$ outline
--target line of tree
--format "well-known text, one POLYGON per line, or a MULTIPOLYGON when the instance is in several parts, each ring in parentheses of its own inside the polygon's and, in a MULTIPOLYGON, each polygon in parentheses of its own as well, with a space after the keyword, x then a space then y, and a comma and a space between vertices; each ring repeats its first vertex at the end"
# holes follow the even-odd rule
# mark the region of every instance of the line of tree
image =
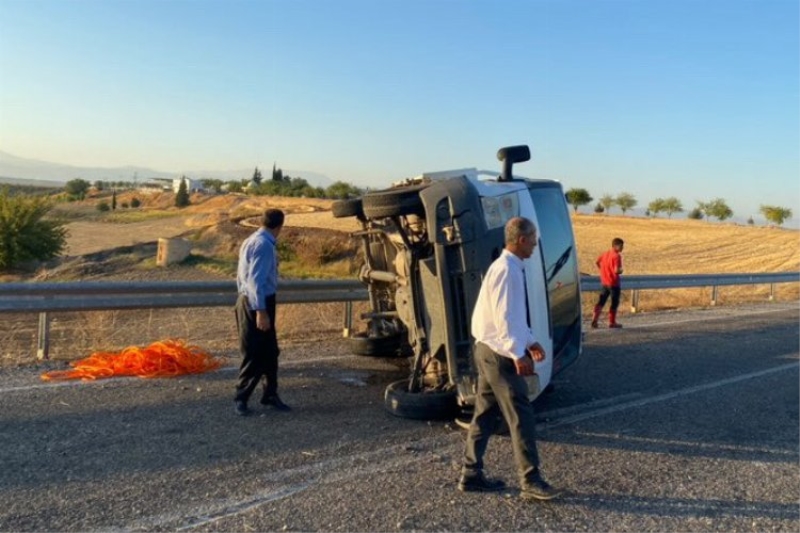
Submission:
POLYGON ((648 210, 651 216, 658 216, 659 213, 664 212, 667 214, 668 218, 671 218, 674 213, 679 213, 684 211, 681 201, 675 197, 670 197, 666 198, 657 198, 648 204, 648 210))
MULTIPOLYGON (((715 198, 709 201, 696 201, 696 207, 687 212, 687 218, 699 220, 715 218, 719 221, 727 220, 733 216, 733 211, 722 198, 715 198)), ((610 213, 611 209, 615 207, 619 208, 623 215, 637 205, 637 200, 632 194, 624 192, 614 196, 605 193, 596 203, 594 209, 595 213, 610 213)), ((670 219, 674 213, 684 213, 684 207, 681 201, 675 197, 662 198, 658 197, 649 203, 645 215, 655 217, 664 212, 670 219)), ((762 205, 759 211, 768 222, 779 226, 792 217, 792 209, 776 206, 762 205)), ((594 200, 588 190, 581 188, 571 188, 564 195, 576 214, 581 206, 588 205, 594 200)), ((748 223, 752 224, 752 216, 748 223)))
MULTIPOLYGON (((217 193, 227 192, 260 195, 337 199, 349 198, 359 196, 365 192, 360 188, 342 181, 338 181, 326 187, 312 186, 305 178, 286 176, 280 168, 274 163, 270 180, 264 180, 262 171, 256 166, 251 177, 228 181, 215 178, 202 178, 200 182, 205 190, 217 193)), ((68 200, 83 200, 91 187, 98 191, 132 188, 135 184, 131 182, 118 182, 98 180, 93 184, 79 178, 68 181, 65 187, 68 200)), ((182 193, 180 189, 176 195, 175 206, 182 207, 189 205, 189 199, 188 190, 182 193)), ((111 210, 116 207, 115 198, 112 197, 111 210)), ((186 175, 180 178, 185 179, 186 175)))

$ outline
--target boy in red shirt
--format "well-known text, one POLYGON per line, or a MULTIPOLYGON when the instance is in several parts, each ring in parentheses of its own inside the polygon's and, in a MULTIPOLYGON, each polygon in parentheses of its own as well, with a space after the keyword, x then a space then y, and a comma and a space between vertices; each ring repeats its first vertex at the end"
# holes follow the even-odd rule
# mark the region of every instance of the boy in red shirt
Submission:
POLYGON ((591 327, 598 328, 598 321, 609 295, 611 296, 611 304, 609 312, 609 328, 622 328, 621 324, 617 323, 616 319, 618 306, 620 301, 620 276, 623 271, 621 253, 624 247, 624 241, 619 238, 614 238, 612 242, 612 248, 604 253, 597 259, 596 264, 600 271, 600 280, 603 288, 600 294, 597 305, 595 307, 591 327))

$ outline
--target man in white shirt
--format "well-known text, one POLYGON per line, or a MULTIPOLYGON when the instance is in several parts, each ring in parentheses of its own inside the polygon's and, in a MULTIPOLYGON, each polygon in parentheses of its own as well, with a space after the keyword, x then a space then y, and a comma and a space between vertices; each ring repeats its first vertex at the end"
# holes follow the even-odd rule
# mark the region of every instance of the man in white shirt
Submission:
POLYGON ((498 491, 505 487, 505 482, 486 478, 483 473, 483 457, 498 420, 498 414, 502 413, 510 430, 514 455, 520 471, 522 499, 548 500, 558 496, 561 492, 549 485, 541 475, 535 435, 535 413, 528 397, 528 389, 525 376, 534 375, 534 362, 542 362, 546 356, 542 347, 533 337, 530 327, 527 287, 523 261, 531 256, 537 242, 537 230, 533 222, 523 217, 514 217, 505 225, 505 249, 489 268, 483 281, 472 317, 472 334, 476 341, 474 355, 478 373, 478 384, 473 418, 467 434, 464 461, 458 487, 460 491, 475 492, 498 491))

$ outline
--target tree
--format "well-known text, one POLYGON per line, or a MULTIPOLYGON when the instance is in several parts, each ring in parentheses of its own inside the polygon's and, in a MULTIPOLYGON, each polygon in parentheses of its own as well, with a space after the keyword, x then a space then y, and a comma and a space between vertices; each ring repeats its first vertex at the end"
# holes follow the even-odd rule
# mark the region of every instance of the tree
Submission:
POLYGON ((723 221, 731 217, 733 213, 726 203, 724 199, 720 198, 716 198, 705 204, 706 217, 715 216, 719 221, 723 221))
POLYGON ((135 197, 131 199, 130 205, 132 208, 136 208, 140 207, 141 203, 141 201, 137 198, 135 197))
POLYGON ((251 181, 257 185, 260 185, 262 181, 262 174, 258 167, 255 167, 255 170, 251 181))
POLYGON ((792 209, 775 206, 765 205, 761 205, 759 212, 770 222, 779 226, 783 224, 785 220, 792 218, 792 209))
POLYGON ((216 193, 221 193, 224 183, 221 179, 211 178, 202 178, 201 182, 204 188, 208 190, 212 190, 216 193))
POLYGON ((230 181, 227 185, 227 191, 233 193, 238 193, 242 192, 243 188, 242 184, 238 181, 230 181))
POLYGON ((175 198, 175 206, 181 208, 188 206, 190 203, 186 180, 185 176, 182 175, 178 191, 175 198))
POLYGON ((600 214, 604 213, 605 209, 599 202, 595 205, 594 210, 594 212, 598 214, 600 214))
POLYGON ((676 212, 683 212, 683 207, 681 202, 678 198, 674 197, 670 197, 663 200, 662 210, 666 212, 669 218, 676 212))
POLYGON ((6 270, 32 260, 48 260, 59 255, 65 247, 67 231, 62 222, 43 219, 53 206, 45 196, 28 196, 24 195, 10 196, 7 187, 0 191, 0 270, 6 270))
POLYGON ((687 218, 694 220, 702 220, 704 217, 704 212, 703 208, 699 205, 698 206, 694 208, 687 214, 687 218))
POLYGON ((567 202, 572 205, 575 213, 577 213, 579 207, 588 204, 593 201, 593 199, 587 190, 582 188, 572 188, 567 191, 565 195, 567 202))
POLYGON ((111 210, 115 210, 117 206, 116 190, 115 192, 115 189, 112 193, 111 206, 111 210))
POLYGON ((96 205, 96 209, 101 212, 106 212, 110 210, 111 209, 109 205, 106 201, 101 201, 96 205))
POLYGON ((616 204, 620 207, 623 215, 625 215, 626 211, 636 206, 638 202, 632 194, 623 192, 618 195, 615 200, 616 204))
POLYGON ((104 189, 104 185, 103 181, 99 180, 98 180, 93 183, 94 188, 98 191, 102 191, 104 189))
POLYGON ((325 197, 336 199, 345 199, 359 196, 363 193, 360 189, 348 183, 341 181, 337 181, 329 186, 325 191, 325 197))
POLYGON ((665 211, 665 200, 662 198, 658 198, 648 203, 648 210, 653 216, 657 216, 659 212, 665 211))
POLYGON ((752 216, 750 216, 749 218, 748 216, 747 223, 748 225, 753 226, 755 224, 754 220, 752 216))
POLYGON ((87 192, 91 185, 88 181, 78 178, 66 182, 65 186, 65 190, 70 199, 75 199, 80 200, 84 199, 87 192))
POLYGON ((709 209, 710 211, 710 202, 696 201, 696 207, 694 211, 698 212, 702 215, 697 218, 697 220, 705 218, 708 220, 710 216, 709 209))
POLYGON ((604 208, 604 212, 609 212, 612 207, 617 204, 615 198, 608 194, 604 194, 599 201, 600 205, 604 208))
POLYGON ((273 165, 272 176, 272 180, 278 182, 284 181, 283 180, 283 174, 281 169, 276 167, 276 166, 275 162, 273 165))

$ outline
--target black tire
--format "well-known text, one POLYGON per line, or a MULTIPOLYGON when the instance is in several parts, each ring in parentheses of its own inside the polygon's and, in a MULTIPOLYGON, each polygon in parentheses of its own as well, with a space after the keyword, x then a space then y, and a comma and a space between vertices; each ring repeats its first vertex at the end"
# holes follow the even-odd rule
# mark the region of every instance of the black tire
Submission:
POLYGON ((418 193, 429 185, 416 185, 414 186, 404 187, 367 193, 362 197, 364 214, 369 218, 381 218, 394 216, 413 215, 424 216, 424 206, 418 193))
POLYGON ((355 216, 363 219, 364 214, 362 201, 359 197, 355 199, 344 199, 333 202, 332 207, 332 213, 334 218, 343 218, 355 216))
POLYGON ((419 420, 445 420, 454 418, 458 411, 456 390, 446 391, 424 391, 416 393, 408 392, 408 379, 392 383, 385 389, 385 408, 391 414, 398 417, 419 420))
POLYGON ((398 355, 402 341, 401 333, 395 333, 384 336, 371 337, 365 332, 352 334, 348 339, 350 350, 354 355, 377 357, 393 357, 398 355))

